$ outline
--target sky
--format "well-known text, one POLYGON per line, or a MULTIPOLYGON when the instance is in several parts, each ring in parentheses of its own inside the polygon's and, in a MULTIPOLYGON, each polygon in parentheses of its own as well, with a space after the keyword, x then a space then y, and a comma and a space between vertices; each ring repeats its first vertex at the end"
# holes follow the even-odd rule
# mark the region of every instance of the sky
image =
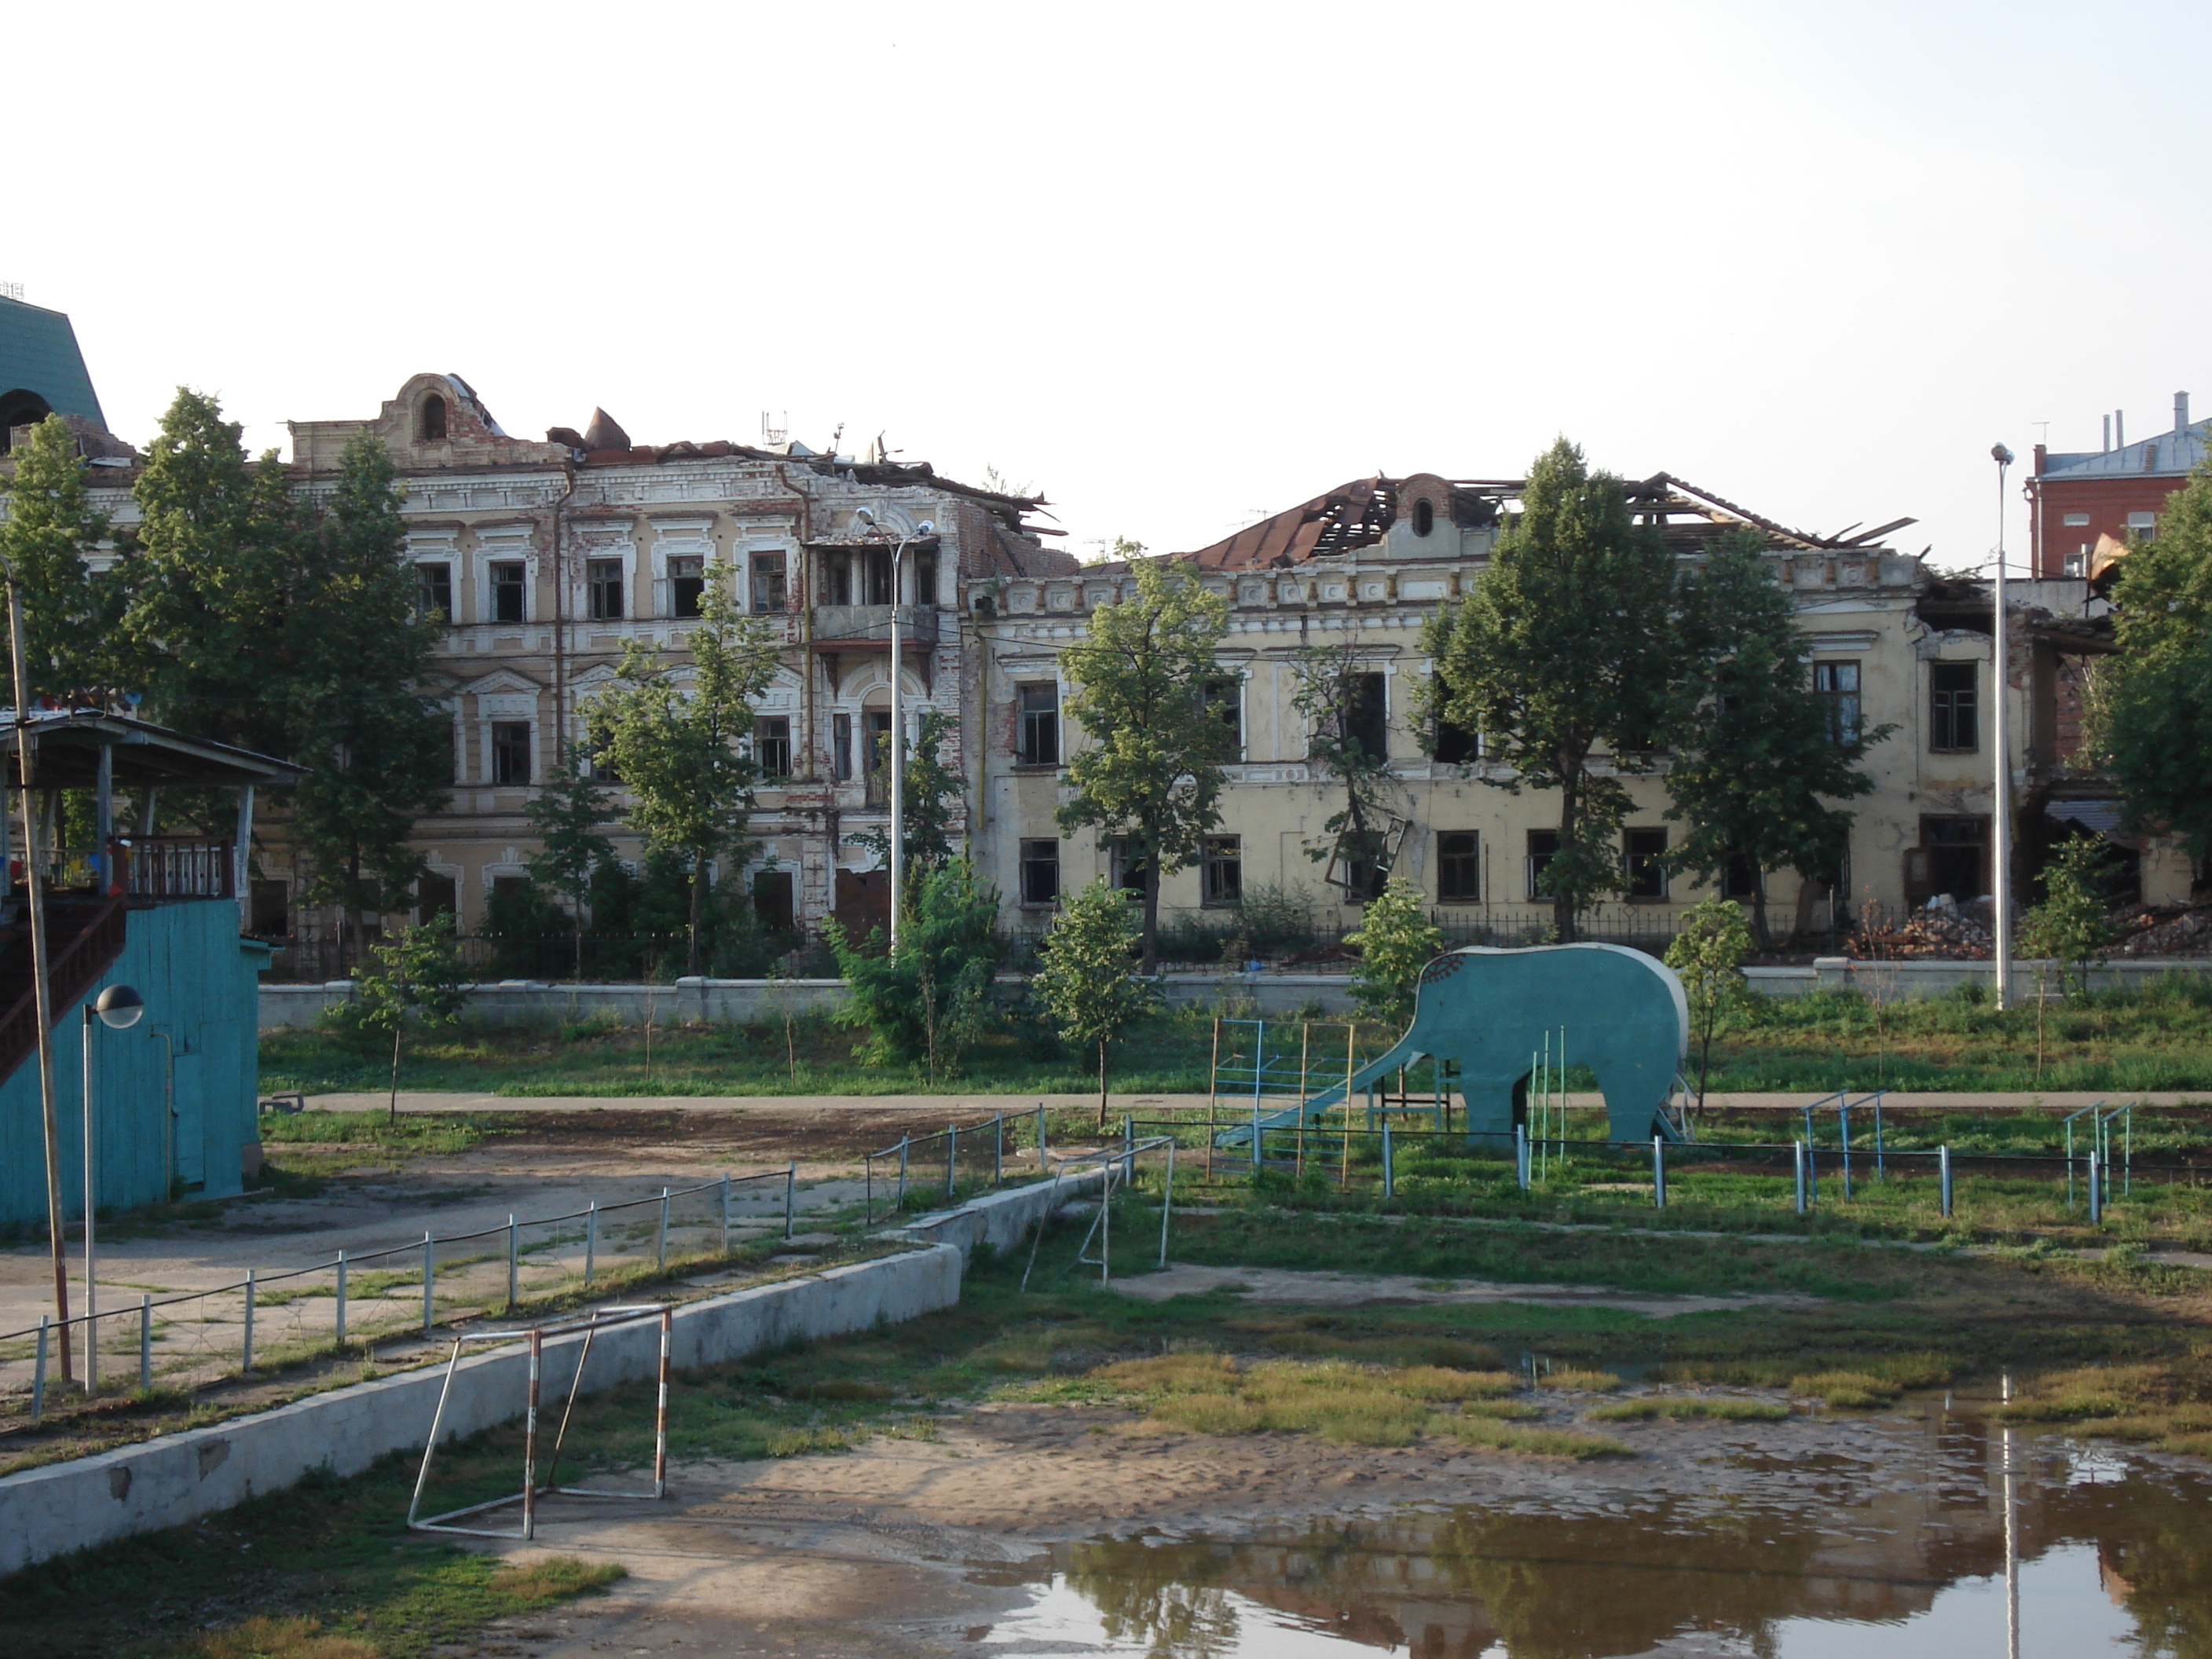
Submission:
MULTIPOLYGON (((1954 568, 1988 559, 2001 503, 1990 445, 2094 450, 2109 410, 2138 438, 2167 428, 2177 390, 2212 414, 2202 273, 2212 266, 2212 149, 2194 121, 2212 51, 2212 6, 2150 0, 2124 9, 2020 0, 1706 0, 1454 4, 781 5, 153 5, 116 0, 94 13, 15 7, 3 26, 13 161, 0 196, 0 278, 72 317, 112 427, 143 444, 179 384, 216 393, 255 447, 284 445, 286 420, 367 417, 416 371, 459 373, 518 436, 610 411, 639 443, 761 438, 763 413, 816 448, 886 447, 972 482, 988 468, 1042 493, 1079 555, 1123 536, 1180 551, 1372 471, 1511 477, 1562 434, 1619 474, 1667 472, 1816 533, 1915 515, 1892 544, 1954 568)), ((2016 488, 2002 498, 2014 549, 2027 522, 2016 488)))

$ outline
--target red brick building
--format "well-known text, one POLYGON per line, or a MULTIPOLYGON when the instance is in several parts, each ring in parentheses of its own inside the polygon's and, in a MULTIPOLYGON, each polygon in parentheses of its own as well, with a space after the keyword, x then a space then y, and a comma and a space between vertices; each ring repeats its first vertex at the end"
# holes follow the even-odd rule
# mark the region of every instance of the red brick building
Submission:
POLYGON ((2033 574, 2039 577, 2093 576, 2100 540, 2123 545, 2130 536, 2151 536, 2168 497, 2204 459, 2212 419, 2191 424, 2187 392, 2175 394, 2172 429, 2128 445, 2118 416, 2108 417, 2106 447, 2098 452, 2055 454, 2039 443, 2033 453, 2034 470, 2027 487, 2032 512, 2033 574))

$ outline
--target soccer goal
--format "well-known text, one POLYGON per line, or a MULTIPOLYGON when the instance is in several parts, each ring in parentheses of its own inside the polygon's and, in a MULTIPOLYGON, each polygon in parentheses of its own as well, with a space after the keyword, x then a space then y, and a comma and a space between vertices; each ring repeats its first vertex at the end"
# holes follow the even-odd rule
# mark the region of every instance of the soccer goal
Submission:
POLYGON ((405 1523, 409 1529, 496 1538, 534 1539, 538 1496, 550 1493, 586 1498, 652 1501, 665 1498, 667 1428, 673 1304, 608 1307, 526 1329, 462 1334, 455 1337, 405 1523), (649 1321, 658 1321, 659 1335, 653 1484, 648 1492, 556 1485, 558 1463, 595 1339, 601 1331, 649 1321), (522 1481, 520 1492, 428 1516, 420 1515, 456 1370, 467 1346, 509 1343, 526 1341, 528 1351, 522 1481), (538 1473, 540 1443, 541 1386, 546 1344, 580 1335, 582 1340, 562 1413, 542 1480, 538 1473), (516 1504, 521 1507, 519 1530, 455 1524, 516 1504))

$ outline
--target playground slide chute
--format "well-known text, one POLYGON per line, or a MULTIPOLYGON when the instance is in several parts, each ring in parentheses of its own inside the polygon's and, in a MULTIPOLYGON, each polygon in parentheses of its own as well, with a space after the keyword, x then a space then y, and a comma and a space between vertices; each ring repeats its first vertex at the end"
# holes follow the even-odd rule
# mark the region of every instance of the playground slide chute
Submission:
MULTIPOLYGON (((1470 947, 1440 955, 1423 970, 1413 1024, 1386 1053, 1301 1104, 1259 1115, 1263 1130, 1317 1118, 1348 1098, 1372 1090, 1388 1075, 1431 1056, 1455 1064, 1470 1134, 1510 1134, 1535 1053, 1546 1047, 1546 1034, 1566 1026, 1575 1064, 1592 1067, 1607 1104, 1609 1139, 1647 1142, 1654 1133, 1678 1137, 1663 1114, 1688 1045, 1687 1000, 1678 976, 1664 964, 1643 952, 1606 944, 1578 943, 1521 949, 1470 947)), ((1250 1139, 1249 1124, 1217 1136, 1224 1146, 1250 1139)))

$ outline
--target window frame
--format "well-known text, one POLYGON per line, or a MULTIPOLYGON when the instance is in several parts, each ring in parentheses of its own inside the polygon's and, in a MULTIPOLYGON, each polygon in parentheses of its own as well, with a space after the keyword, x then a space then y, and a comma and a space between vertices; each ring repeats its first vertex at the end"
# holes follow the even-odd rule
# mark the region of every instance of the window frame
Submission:
POLYGON ((1534 828, 1524 831, 1523 884, 1527 902, 1550 903, 1554 896, 1541 890, 1538 884, 1541 874, 1559 852, 1559 831, 1555 828, 1534 828), (1539 842, 1548 842, 1549 845, 1540 849, 1539 842))
POLYGON ((1816 660, 1813 665, 1814 693, 1821 701, 1828 740, 1839 747, 1857 741, 1863 728, 1864 678, 1862 659, 1836 659, 1816 660), (1842 678, 1848 672, 1849 686, 1823 683, 1842 678))
POLYGON ((1980 752, 1980 662, 1973 659, 1936 659, 1929 662, 1927 742, 1930 754, 1975 754, 1980 752), (1938 678, 1948 673, 1954 676, 1963 672, 1968 682, 1965 687, 1938 685, 1938 678), (1962 720, 1961 696, 1968 742, 1958 743, 1962 720))
POLYGON ((689 619, 699 617, 707 579, 708 554, 672 553, 666 556, 669 615, 672 619, 689 619))
POLYGON ((1202 693, 1207 713, 1221 721, 1231 732, 1235 762, 1242 763, 1247 754, 1243 705, 1245 678, 1243 669, 1231 669, 1207 678, 1202 693))
POLYGON ((486 562, 486 580, 489 613, 487 620, 495 624, 526 624, 531 620, 529 567, 526 558, 496 558, 486 562), (508 615, 504 601, 507 595, 513 595, 514 612, 508 615))
POLYGON ((763 777, 787 780, 793 776, 793 737, 789 715, 756 715, 753 737, 756 765, 763 777))
POLYGON ((416 617, 425 620, 436 614, 447 626, 457 622, 453 600, 453 562, 449 558, 420 559, 414 562, 416 579, 416 617))
POLYGON ((1621 853, 1624 901, 1630 903, 1666 902, 1668 897, 1668 872, 1664 860, 1669 849, 1668 828, 1662 826, 1625 826, 1622 830, 1621 853))
POLYGON ((626 562, 618 556, 588 557, 586 562, 586 593, 587 618, 595 621, 623 620, 625 611, 626 562))
POLYGON ((1016 758, 1018 765, 1054 769, 1061 765, 1061 701, 1057 680, 1018 681, 1016 690, 1016 758), (1050 708, 1030 706, 1033 700, 1049 695, 1050 708), (1043 752, 1047 745, 1038 739, 1049 737, 1049 756, 1043 752))
POLYGON ((1240 835, 1207 835, 1203 840, 1201 859, 1201 908, 1231 908, 1242 900, 1242 848, 1240 835))
POLYGON ((1476 830, 1440 830, 1436 833, 1437 902, 1440 904, 1478 904, 1481 903, 1481 836, 1476 830), (1447 870, 1456 872, 1462 879, 1447 883, 1447 870), (1464 847, 1447 847, 1447 843, 1463 842, 1464 847))
POLYGON ((789 610, 789 556, 786 550, 760 550, 749 555, 748 572, 750 610, 754 615, 781 614, 789 610))
POLYGON ((1018 908, 1055 908, 1060 902, 1061 889, 1060 850, 1061 842, 1056 838, 1022 838, 1018 850, 1018 908), (1049 870, 1050 894, 1039 897, 1036 874, 1049 870))
POLYGON ((495 787, 528 787, 532 783, 533 768, 532 722, 526 720, 495 720, 489 722, 489 784, 495 787), (520 776, 514 775, 518 762, 520 776))

